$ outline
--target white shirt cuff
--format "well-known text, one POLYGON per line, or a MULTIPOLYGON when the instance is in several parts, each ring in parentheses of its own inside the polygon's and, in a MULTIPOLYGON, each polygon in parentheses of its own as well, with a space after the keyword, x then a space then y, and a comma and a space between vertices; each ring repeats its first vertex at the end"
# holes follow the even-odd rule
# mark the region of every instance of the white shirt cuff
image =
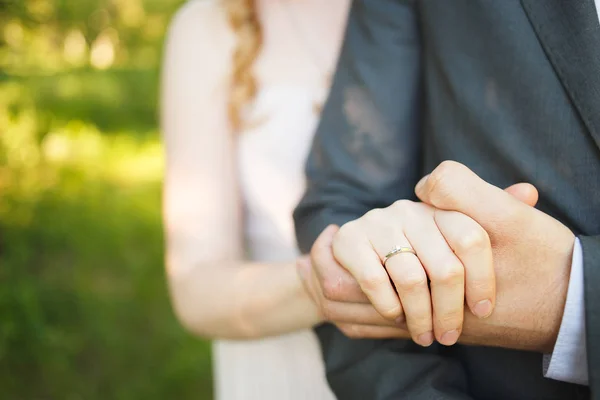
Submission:
POLYGON ((545 378, 584 385, 588 385, 588 371, 585 330, 584 276, 583 271, 583 259, 581 242, 576 237, 574 247, 570 278, 564 312, 557 340, 552 354, 544 355, 543 369, 545 378))

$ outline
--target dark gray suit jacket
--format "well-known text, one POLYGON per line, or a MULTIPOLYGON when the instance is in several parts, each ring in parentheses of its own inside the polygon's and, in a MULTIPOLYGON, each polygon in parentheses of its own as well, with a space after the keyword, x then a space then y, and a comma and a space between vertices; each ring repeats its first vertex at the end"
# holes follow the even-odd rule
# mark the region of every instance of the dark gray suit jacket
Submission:
MULTIPOLYGON (((539 208, 563 222, 577 234, 583 246, 589 375, 592 395, 600 399, 600 290, 600 202, 600 28, 593 0, 420 0, 356 0, 353 4, 336 77, 307 165, 308 189, 294 215, 300 247, 306 253, 326 224, 342 224, 358 217, 373 208, 386 206, 398 199, 412 199, 415 182, 445 159, 466 164, 485 180, 501 187, 522 181, 533 183, 540 190, 539 208)), ((571 399, 591 397, 589 388, 542 378, 542 354, 490 348, 459 346, 422 349, 406 341, 349 340, 330 324, 316 328, 322 345, 329 383, 340 399, 442 399, 453 398, 504 399, 571 399)))

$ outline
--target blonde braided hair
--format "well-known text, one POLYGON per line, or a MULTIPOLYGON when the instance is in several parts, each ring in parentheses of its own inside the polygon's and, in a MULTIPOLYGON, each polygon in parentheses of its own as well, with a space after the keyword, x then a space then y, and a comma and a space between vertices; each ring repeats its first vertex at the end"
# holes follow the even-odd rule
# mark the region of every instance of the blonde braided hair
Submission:
POLYGON ((234 130, 239 131, 243 125, 243 108, 254 100, 257 90, 257 82, 252 70, 253 65, 259 54, 262 46, 262 30, 255 4, 255 0, 223 0, 229 23, 237 38, 237 43, 233 54, 232 65, 231 85, 228 109, 229 119, 234 130))

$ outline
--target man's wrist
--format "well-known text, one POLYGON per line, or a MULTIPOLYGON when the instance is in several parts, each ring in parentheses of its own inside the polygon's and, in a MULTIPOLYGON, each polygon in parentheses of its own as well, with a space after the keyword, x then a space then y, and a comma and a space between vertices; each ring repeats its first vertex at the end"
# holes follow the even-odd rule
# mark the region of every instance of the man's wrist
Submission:
MULTIPOLYGON (((489 346, 546 353, 552 352, 558 336, 567 297, 573 250, 564 248, 557 256, 555 260, 563 260, 565 265, 559 268, 553 267, 550 271, 555 272, 541 275, 537 281, 529 284, 527 289, 530 293, 537 292, 535 296, 526 296, 523 287, 505 286, 497 296, 496 308, 490 317, 484 319, 480 319, 474 316, 466 309, 463 327, 463 333, 459 342, 465 344, 484 346, 489 346), (532 298, 516 304, 514 298, 522 298, 523 296, 532 298)), ((573 235, 571 243, 576 243, 573 235)))

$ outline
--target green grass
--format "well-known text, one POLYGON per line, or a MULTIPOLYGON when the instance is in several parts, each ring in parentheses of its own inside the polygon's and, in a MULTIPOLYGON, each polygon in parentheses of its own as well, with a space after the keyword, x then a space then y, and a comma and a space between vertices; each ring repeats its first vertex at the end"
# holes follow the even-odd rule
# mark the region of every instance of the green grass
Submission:
MULTIPOLYGON (((0 384, 2 399, 210 399, 212 395, 209 344, 185 333, 174 317, 170 307, 164 273, 160 194, 163 160, 157 125, 158 62, 139 67, 124 62, 106 70, 97 70, 85 65, 48 70, 41 65, 36 69, 27 64, 26 74, 15 73, 25 62, 18 58, 2 57, 7 53, 0 40, 0 61, 10 72, 0 74, 0 384)), ((162 38, 159 34, 152 45, 159 46, 162 38)))
MULTIPOLYGON (((176 322, 170 309, 163 270, 163 243, 160 214, 160 181, 162 169, 162 154, 156 131, 144 132, 152 123, 141 121, 138 135, 128 133, 136 119, 126 119, 126 125, 108 135, 99 129, 94 113, 84 114, 82 118, 63 125, 61 118, 69 119, 69 103, 56 100, 49 131, 39 139, 37 106, 14 105, 4 120, 2 179, 0 205, 0 278, 3 288, 0 292, 0 386, 9 399, 116 399, 211 398, 209 350, 207 344, 185 334, 176 322), (58 111, 65 106, 64 115, 58 111)), ((92 75, 83 75, 86 81, 97 79, 92 75)), ((25 83, 17 92, 28 93, 25 83)), ((97 80, 109 79, 102 72, 97 80)), ((116 107, 106 113, 121 113, 116 107)), ((88 103, 102 102, 96 97, 88 103)))

